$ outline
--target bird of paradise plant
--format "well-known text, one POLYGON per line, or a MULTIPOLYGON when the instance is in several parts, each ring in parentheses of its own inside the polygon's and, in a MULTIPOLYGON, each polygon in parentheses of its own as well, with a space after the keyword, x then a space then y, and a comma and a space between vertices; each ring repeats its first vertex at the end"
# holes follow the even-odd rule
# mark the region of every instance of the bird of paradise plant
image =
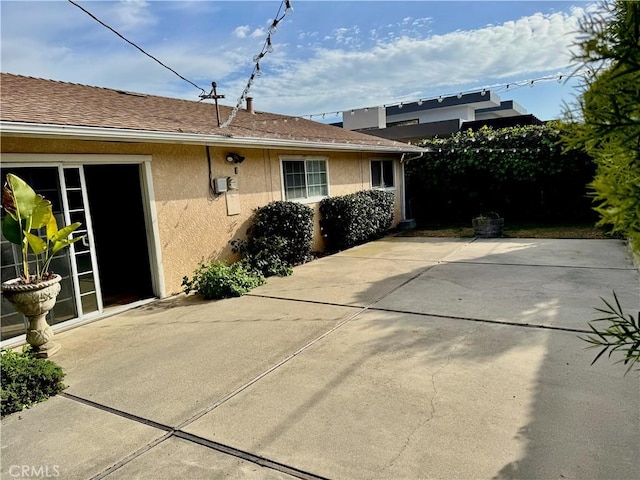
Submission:
POLYGON ((59 229, 52 209, 51 202, 35 192, 25 181, 13 174, 7 174, 5 183, 2 190, 2 208, 7 212, 2 222, 2 231, 5 238, 10 242, 20 247, 22 255, 22 268, 21 281, 25 284, 36 284, 48 279, 52 275, 49 271, 49 266, 52 259, 60 250, 79 240, 84 237, 69 238, 70 234, 76 230, 82 223, 77 222, 59 229), (30 250, 35 258, 35 273, 30 273, 29 262, 29 256, 30 250), (38 234, 45 229, 44 237, 38 234))

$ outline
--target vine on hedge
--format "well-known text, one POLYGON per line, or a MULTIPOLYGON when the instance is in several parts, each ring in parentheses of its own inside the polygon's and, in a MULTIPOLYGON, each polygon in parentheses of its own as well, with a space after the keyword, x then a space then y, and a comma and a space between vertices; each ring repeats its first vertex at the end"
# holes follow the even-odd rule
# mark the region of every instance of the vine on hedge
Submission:
POLYGON ((513 220, 536 221, 543 219, 554 221, 591 219, 590 201, 587 197, 587 184, 593 177, 595 169, 592 159, 583 151, 563 152, 558 124, 550 122, 541 126, 521 126, 496 129, 484 127, 476 131, 470 130, 458 132, 450 137, 424 140, 421 145, 431 150, 424 158, 409 162, 406 167, 408 194, 414 214, 421 223, 465 222, 482 211, 497 211, 513 220))

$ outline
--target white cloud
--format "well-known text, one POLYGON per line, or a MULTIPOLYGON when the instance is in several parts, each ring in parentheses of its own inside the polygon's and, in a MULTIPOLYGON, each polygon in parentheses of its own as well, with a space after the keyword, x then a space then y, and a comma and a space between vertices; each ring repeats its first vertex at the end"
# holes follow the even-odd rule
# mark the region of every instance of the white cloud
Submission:
MULTIPOLYGON (((347 24, 326 34, 313 24, 308 30, 296 30, 288 23, 281 25, 274 39, 275 52, 260 64, 265 71, 252 88, 258 109, 293 114, 312 113, 389 103, 410 95, 419 96, 478 86, 487 79, 496 82, 538 76, 540 72, 560 71, 569 63, 569 47, 574 41, 579 20, 589 8, 574 8, 565 13, 536 14, 500 24, 436 35, 429 34, 432 18, 387 18, 384 26, 347 24)), ((2 6, 2 71, 100 86, 192 98, 197 92, 168 71, 126 44, 70 4, 64 9, 58 2, 42 2, 37 14, 26 17, 23 10, 2 6)), ((190 23, 165 34, 147 27, 163 18, 152 16, 155 2, 136 2, 90 2, 86 4, 96 15, 117 28, 138 25, 131 39, 178 72, 208 90, 214 79, 230 104, 241 91, 252 68, 252 59, 266 34, 265 29, 240 24, 230 35, 228 26, 189 31, 190 23)), ((201 2, 225 10, 222 2, 201 2)), ((190 10, 205 7, 193 1, 190 10)), ((23 5, 27 2, 6 2, 7 5, 23 5)))
POLYGON ((361 31, 359 26, 355 25, 350 27, 341 27, 333 30, 330 35, 325 36, 324 39, 327 43, 333 41, 337 45, 349 46, 351 48, 359 48, 363 45, 360 36, 361 31))
POLYGON ((252 31, 252 28, 248 25, 242 25, 237 27, 233 31, 233 35, 237 38, 243 39, 248 37, 253 38, 257 38, 266 36, 266 30, 260 26, 252 31))
MULTIPOLYGON (((152 25, 156 22, 149 8, 149 3, 145 0, 121 0, 113 5, 113 13, 117 21, 117 27, 124 31, 131 31, 152 25)), ((91 10, 91 5, 86 9, 91 10)))
MULTIPOLYGON (((277 77, 264 78, 261 83, 264 88, 263 108, 292 113, 303 113, 381 104, 401 97, 409 92, 424 92, 430 89, 451 88, 462 85, 477 85, 484 78, 497 80, 516 77, 522 79, 540 72, 556 71, 567 67, 570 62, 569 46, 573 43, 582 11, 575 9, 570 13, 535 14, 502 24, 474 30, 459 31, 417 39, 403 36, 364 50, 319 48, 308 61, 291 61, 287 70, 277 77)), ((348 47, 349 29, 338 29, 332 38, 348 47)))
POLYGON ((251 29, 248 25, 243 25, 235 28, 233 32, 233 35, 238 38, 246 38, 249 33, 251 29))

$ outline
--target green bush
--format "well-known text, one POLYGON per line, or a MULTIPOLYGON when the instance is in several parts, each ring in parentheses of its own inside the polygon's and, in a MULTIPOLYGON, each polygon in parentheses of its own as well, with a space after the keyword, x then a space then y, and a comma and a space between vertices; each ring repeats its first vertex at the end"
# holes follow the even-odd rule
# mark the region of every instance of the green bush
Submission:
POLYGON ((275 276, 288 276, 292 274, 293 270, 291 265, 283 259, 284 253, 287 249, 288 242, 286 238, 279 236, 271 237, 253 237, 249 240, 235 240, 231 242, 234 252, 241 254, 243 258, 242 262, 250 268, 259 272, 266 277, 275 276))
POLYGON ((313 211, 309 206, 299 203, 284 201, 276 201, 256 210, 252 218, 252 224, 247 232, 248 236, 247 240, 235 240, 231 242, 234 252, 241 254, 245 264, 267 276, 279 275, 284 276, 292 274, 292 266, 301 264, 311 259, 311 253, 313 234, 313 211))
POLYGON ((252 270, 243 263, 239 262, 229 266, 220 262, 214 262, 207 264, 201 262, 195 271, 192 280, 185 276, 182 282, 185 293, 189 293, 194 291, 201 295, 206 299, 219 299, 244 295, 257 286, 262 285, 265 281, 264 277, 260 274, 252 270))
POLYGON ((581 35, 572 59, 593 74, 581 78, 580 93, 573 107, 567 106, 565 113, 569 122, 564 129, 563 139, 570 150, 584 149, 593 157, 597 166, 597 171, 590 185, 596 205, 595 209, 600 216, 599 225, 606 227, 613 233, 629 238, 635 252, 640 253, 640 89, 640 3, 619 0, 599 2, 596 8, 580 22, 579 31, 581 35))
POLYGON ((391 228, 394 212, 394 193, 380 190, 371 190, 369 191, 362 191, 342 196, 323 199, 320 203, 320 211, 322 215, 321 227, 323 235, 326 241, 328 250, 342 250, 381 237, 391 228))
POLYGON ((65 375, 60 366, 48 360, 32 357, 26 347, 21 354, 9 349, 1 349, 0 354, 0 375, 2 382, 0 389, 0 395, 1 415, 4 416, 21 410, 57 394, 67 387, 61 382, 65 375))
POLYGON ((591 157, 581 149, 565 152, 561 143, 561 125, 555 121, 542 126, 529 126, 494 129, 489 127, 458 132, 450 137, 425 140, 422 145, 430 150, 423 158, 406 163, 407 194, 414 218, 421 224, 466 223, 482 211, 498 211, 510 222, 540 222, 551 223, 596 221, 586 187, 593 177, 595 165, 591 157))

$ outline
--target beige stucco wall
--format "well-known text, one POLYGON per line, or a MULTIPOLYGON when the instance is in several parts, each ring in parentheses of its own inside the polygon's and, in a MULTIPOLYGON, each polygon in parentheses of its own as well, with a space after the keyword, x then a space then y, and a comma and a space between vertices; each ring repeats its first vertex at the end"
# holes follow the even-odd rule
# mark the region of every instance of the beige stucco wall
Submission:
MULTIPOLYGON (((322 156, 328 158, 329 192, 332 197, 370 188, 370 159, 396 158, 400 156, 372 155, 361 153, 287 151, 210 147, 213 177, 225 177, 236 175, 240 202, 240 215, 227 215, 227 194, 211 195, 209 188, 209 173, 205 146, 80 141, 76 140, 50 140, 2 137, 1 153, 63 154, 151 155, 151 176, 154 192, 153 206, 157 212, 159 243, 166 294, 179 293, 182 276, 191 275, 200 259, 209 260, 215 259, 230 260, 234 257, 228 241, 245 236, 253 210, 272 201, 282 199, 280 155, 305 155, 322 156), (229 150, 247 157, 242 164, 229 164, 223 159, 229 150)), ((315 214, 316 232, 314 239, 314 250, 322 250, 323 245, 319 230, 319 215, 315 214)), ((396 222, 401 219, 400 190, 396 190, 396 222)), ((400 165, 396 163, 396 184, 400 184, 400 165)), ((317 212, 318 204, 310 204, 317 212)))

